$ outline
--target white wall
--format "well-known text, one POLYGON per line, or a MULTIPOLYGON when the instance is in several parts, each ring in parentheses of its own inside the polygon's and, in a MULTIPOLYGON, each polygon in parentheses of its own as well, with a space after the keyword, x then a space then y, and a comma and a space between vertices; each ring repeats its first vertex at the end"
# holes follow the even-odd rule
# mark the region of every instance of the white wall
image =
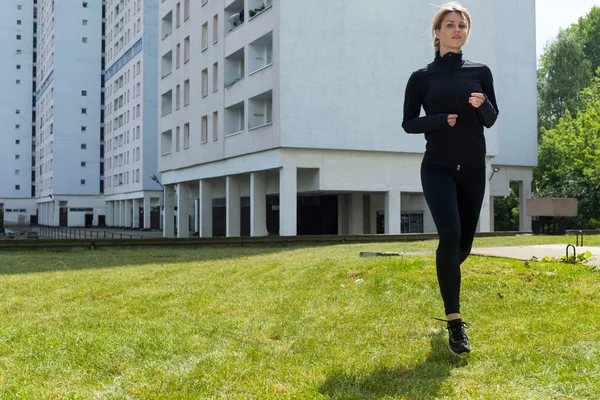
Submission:
POLYGON ((27 2, 20 0, 6 0, 2 3, 3 11, 0 15, 0 69, 2 73, 0 77, 0 114, 2 142, 0 149, 0 198, 24 198, 31 197, 32 141, 32 101, 33 45, 33 2, 27 2), (16 5, 21 5, 22 9, 18 10, 16 5), (17 35, 21 35, 21 39, 17 41, 17 35), (15 114, 18 108, 21 114, 15 114), (15 159, 15 155, 19 155, 19 160, 15 159), (19 26, 17 20, 22 21, 19 26), (21 54, 16 54, 19 49, 21 54))
MULTIPOLYGON (((423 152, 425 143, 423 135, 407 135, 401 127, 405 86, 411 72, 431 62, 433 58, 432 40, 428 28, 436 9, 427 2, 387 2, 383 5, 349 0, 307 0, 302 2, 281 2, 280 58, 282 98, 280 102, 281 142, 284 147, 302 147, 407 152, 423 152)), ((484 3, 473 0, 466 0, 462 3, 471 10, 473 21, 473 33, 469 44, 464 48, 465 58, 488 64, 499 81, 496 86, 502 123, 488 131, 488 155, 499 154, 498 137, 502 137, 502 147, 507 154, 514 147, 520 147, 519 156, 505 157, 508 163, 534 164, 536 155, 535 104, 535 42, 533 0, 496 0, 484 3), (498 19, 498 10, 512 10, 514 5, 518 11, 502 12, 507 18, 498 19)))

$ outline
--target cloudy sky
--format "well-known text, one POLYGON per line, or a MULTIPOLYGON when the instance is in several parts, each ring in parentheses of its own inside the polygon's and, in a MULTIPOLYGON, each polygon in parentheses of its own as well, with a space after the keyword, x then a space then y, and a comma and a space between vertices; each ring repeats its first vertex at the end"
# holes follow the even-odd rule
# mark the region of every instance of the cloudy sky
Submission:
POLYGON ((537 57, 541 54, 547 41, 555 37, 558 32, 559 28, 566 28, 590 11, 593 6, 600 6, 600 0, 536 0, 536 27, 537 57))

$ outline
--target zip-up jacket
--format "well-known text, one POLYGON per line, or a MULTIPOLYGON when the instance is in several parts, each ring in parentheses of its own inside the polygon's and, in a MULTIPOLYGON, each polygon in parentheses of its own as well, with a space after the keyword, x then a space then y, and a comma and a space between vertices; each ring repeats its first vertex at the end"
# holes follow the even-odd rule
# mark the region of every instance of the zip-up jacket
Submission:
POLYGON ((491 71, 486 65, 464 60, 461 53, 448 52, 442 58, 438 51, 433 62, 411 74, 405 92, 404 114, 402 126, 407 133, 424 133, 427 143, 422 163, 435 164, 458 170, 462 167, 485 167, 486 145, 484 134, 484 127, 489 128, 495 123, 499 111, 496 102, 491 71), (479 108, 473 107, 469 102, 472 93, 483 93, 487 98, 479 108), (456 124, 452 128, 448 123, 449 114, 458 114, 456 124), (419 116, 422 106, 426 116, 419 116))

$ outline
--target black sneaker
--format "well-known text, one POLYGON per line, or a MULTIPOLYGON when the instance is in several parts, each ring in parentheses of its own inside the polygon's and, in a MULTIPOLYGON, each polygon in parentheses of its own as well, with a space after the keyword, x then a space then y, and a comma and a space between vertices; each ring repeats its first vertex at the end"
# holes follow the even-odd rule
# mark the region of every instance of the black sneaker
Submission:
POLYGON ((464 329, 472 326, 468 323, 461 320, 463 319, 457 319, 450 321, 437 319, 441 321, 447 322, 447 327, 449 334, 449 346, 452 352, 456 354, 461 354, 470 352, 472 349, 469 339, 464 329))

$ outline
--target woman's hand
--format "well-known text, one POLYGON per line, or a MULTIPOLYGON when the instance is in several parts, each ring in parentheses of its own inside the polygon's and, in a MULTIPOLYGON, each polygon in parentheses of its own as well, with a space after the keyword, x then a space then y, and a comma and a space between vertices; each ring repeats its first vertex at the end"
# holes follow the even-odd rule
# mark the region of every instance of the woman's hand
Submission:
POLYGON ((458 115, 454 114, 449 114, 447 118, 447 121, 450 126, 453 127, 455 126, 458 115))
POLYGON ((473 107, 478 108, 485 102, 486 98, 485 94, 479 93, 472 93, 470 99, 469 97, 469 102, 473 107))

